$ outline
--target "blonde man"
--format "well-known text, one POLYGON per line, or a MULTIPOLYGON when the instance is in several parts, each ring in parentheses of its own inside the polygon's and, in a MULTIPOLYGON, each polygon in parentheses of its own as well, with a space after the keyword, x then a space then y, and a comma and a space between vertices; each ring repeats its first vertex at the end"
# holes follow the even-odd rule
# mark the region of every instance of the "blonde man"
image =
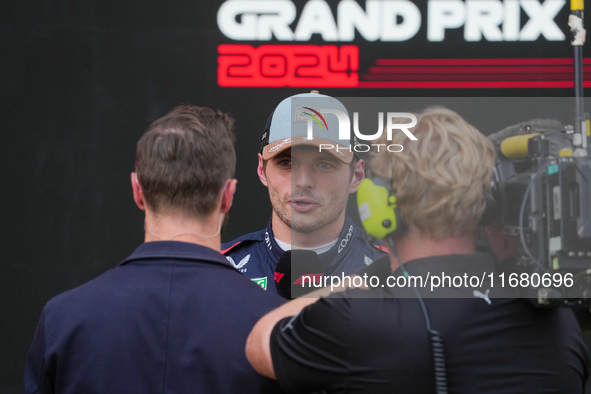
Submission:
POLYGON ((366 392, 370 393, 411 392, 497 393, 502 392, 582 392, 588 369, 587 355, 577 323, 570 310, 561 309, 545 310, 537 309, 496 283, 482 287, 451 286, 436 289, 401 286, 409 275, 417 277, 469 277, 496 272, 492 257, 475 252, 475 232, 485 209, 494 162, 494 149, 485 137, 453 111, 435 106, 419 114, 417 126, 412 131, 418 140, 409 144, 396 135, 391 143, 405 143, 403 152, 395 154, 385 152, 375 153, 368 163, 373 173, 388 180, 391 194, 395 195, 404 229, 389 240, 392 275, 386 286, 377 285, 368 290, 352 289, 324 298, 295 300, 267 314, 254 326, 247 343, 247 358, 261 374, 277 379, 284 389, 291 392, 322 390, 329 392, 366 392))

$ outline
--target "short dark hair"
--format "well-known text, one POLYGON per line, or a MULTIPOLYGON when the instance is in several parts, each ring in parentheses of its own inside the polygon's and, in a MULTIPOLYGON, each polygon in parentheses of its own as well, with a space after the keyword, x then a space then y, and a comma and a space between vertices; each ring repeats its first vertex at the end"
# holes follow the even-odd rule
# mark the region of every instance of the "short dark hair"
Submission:
POLYGON ((197 218, 202 218, 212 213, 225 182, 235 176, 236 156, 234 147, 235 137, 233 132, 234 120, 228 114, 205 107, 182 105, 174 109, 164 116, 154 121, 138 141, 135 159, 135 167, 139 183, 142 189, 146 204, 156 213, 171 211, 179 211, 197 218))

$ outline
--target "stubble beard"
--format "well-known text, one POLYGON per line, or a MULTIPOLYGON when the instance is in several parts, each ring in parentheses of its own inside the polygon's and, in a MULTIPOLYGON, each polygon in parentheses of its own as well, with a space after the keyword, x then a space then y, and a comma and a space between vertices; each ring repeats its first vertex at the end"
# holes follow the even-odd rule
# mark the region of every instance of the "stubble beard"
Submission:
POLYGON ((287 201, 289 200, 286 198, 283 203, 274 205, 273 208, 277 217, 293 231, 304 234, 309 234, 321 229, 337 220, 346 206, 342 204, 336 206, 333 204, 323 205, 315 209, 320 212, 311 212, 306 214, 296 213, 296 218, 294 221, 292 217, 291 207, 287 201), (329 211, 326 216, 324 214, 327 209, 329 211), (300 221, 297 216, 302 216, 300 221), (335 208, 333 213, 331 208, 335 208))

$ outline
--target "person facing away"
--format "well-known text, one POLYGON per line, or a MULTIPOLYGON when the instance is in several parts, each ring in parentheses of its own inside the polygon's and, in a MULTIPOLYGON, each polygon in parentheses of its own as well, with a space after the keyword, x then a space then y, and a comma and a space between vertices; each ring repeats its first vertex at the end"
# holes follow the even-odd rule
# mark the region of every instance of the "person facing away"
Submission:
MULTIPOLYGON (((417 126, 411 130, 418 141, 405 142, 405 136, 394 135, 391 143, 404 144, 404 151, 394 154, 384 151, 375 154, 369 161, 373 173, 388 181, 380 197, 377 189, 369 188, 378 198, 366 207, 372 214, 395 215, 395 232, 385 232, 393 272, 387 283, 374 284, 367 289, 353 288, 321 298, 306 298, 290 301, 264 316, 254 327, 247 341, 247 358, 261 374, 278 380, 281 387, 288 392, 306 392, 324 390, 330 393, 431 393, 436 392, 467 393, 582 393, 588 373, 588 357, 579 326, 571 310, 564 308, 537 308, 497 282, 477 288, 448 286, 434 291, 404 281, 410 277, 467 277, 497 272, 491 256, 475 252, 475 233, 487 203, 494 163, 494 148, 488 139, 456 113, 441 107, 431 107, 419 114, 417 126)), ((374 228, 389 227, 380 218, 374 228)))
POLYGON ((258 161, 257 173, 262 184, 267 187, 273 211, 266 229, 245 235, 222 245, 222 251, 239 270, 269 292, 277 293, 275 282, 281 279, 281 274, 275 275, 278 262, 285 252, 294 249, 314 250, 320 257, 321 271, 326 275, 351 274, 372 264, 374 260, 385 255, 385 248, 377 243, 373 245, 364 240, 365 231, 346 215, 346 208, 349 195, 355 192, 364 175, 365 163, 355 153, 352 138, 339 139, 339 126, 336 116, 328 111, 335 110, 348 113, 342 103, 334 98, 313 92, 300 94, 284 99, 275 109, 268 120, 263 133, 258 161), (326 149, 331 144, 333 148, 326 149))
POLYGON ((25 392, 31 393, 205 393, 260 392, 267 382, 250 367, 244 355, 244 344, 251 327, 261 315, 283 302, 278 296, 266 293, 236 270, 220 253, 220 230, 231 205, 237 182, 234 178, 236 159, 234 147, 233 119, 226 114, 209 108, 186 105, 176 108, 153 123, 138 141, 135 160, 135 172, 131 172, 131 184, 136 205, 145 212, 145 242, 117 266, 85 284, 54 297, 44 307, 26 362, 25 375, 25 392))

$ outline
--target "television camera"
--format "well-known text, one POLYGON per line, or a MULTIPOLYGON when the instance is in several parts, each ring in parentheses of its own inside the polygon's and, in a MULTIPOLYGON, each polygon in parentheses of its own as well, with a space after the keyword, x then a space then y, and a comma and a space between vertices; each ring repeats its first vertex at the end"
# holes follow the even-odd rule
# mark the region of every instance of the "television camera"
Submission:
POLYGON ((494 208, 488 212, 490 224, 485 227, 486 242, 497 258, 500 268, 509 276, 520 282, 515 287, 523 297, 528 298, 538 305, 591 306, 591 156, 586 142, 589 136, 589 121, 583 119, 578 130, 554 120, 536 119, 507 128, 489 136, 498 151, 494 175, 492 196, 494 208))

